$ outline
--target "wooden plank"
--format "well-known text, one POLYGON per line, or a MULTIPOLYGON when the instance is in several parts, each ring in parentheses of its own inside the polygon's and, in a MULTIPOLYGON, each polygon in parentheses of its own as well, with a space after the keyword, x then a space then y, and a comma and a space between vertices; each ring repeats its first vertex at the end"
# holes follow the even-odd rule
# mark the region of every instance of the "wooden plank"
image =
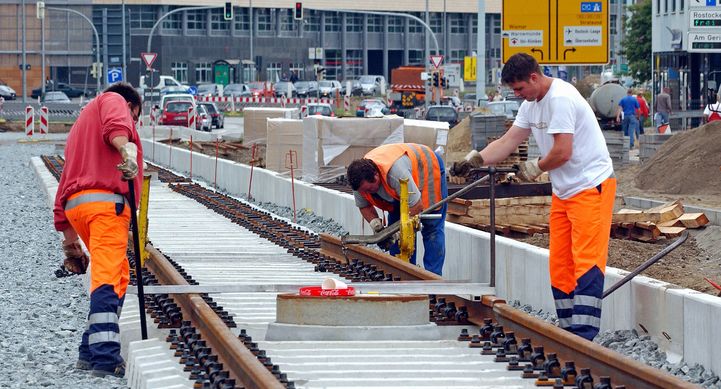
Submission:
POLYGON ((681 218, 677 218, 664 222, 656 223, 660 227, 682 227, 684 226, 680 219, 681 218))
POLYGON ((509 227, 511 231, 519 232, 530 235, 534 235, 537 231, 537 230, 530 226, 519 224, 511 224, 509 227))
POLYGON ((622 209, 617 212, 613 214, 613 222, 625 222, 640 221, 644 220, 638 220, 641 215, 642 217, 642 211, 638 210, 622 209))
POLYGON ((684 227, 659 227, 660 233, 667 238, 674 238, 680 236, 682 232, 686 230, 686 228, 684 227))
POLYGON ((704 213, 685 213, 677 219, 682 223, 684 227, 693 229, 702 227, 709 223, 708 219, 704 213))
POLYGON ((678 218, 684 213, 683 206, 679 200, 646 210, 640 211, 637 210, 623 209, 613 214, 613 221, 622 222, 652 222, 656 223, 669 221, 678 218))

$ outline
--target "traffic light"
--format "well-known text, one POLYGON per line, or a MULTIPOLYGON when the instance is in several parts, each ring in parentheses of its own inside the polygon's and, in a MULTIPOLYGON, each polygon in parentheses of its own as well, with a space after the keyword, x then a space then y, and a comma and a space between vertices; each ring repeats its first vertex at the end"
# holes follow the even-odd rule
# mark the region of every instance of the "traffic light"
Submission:
POLYGON ((231 2, 225 2, 224 11, 224 20, 228 21, 233 20, 233 7, 231 2))
POLYGON ((443 77, 441 80, 442 83, 441 84, 442 88, 446 89, 448 86, 448 81, 447 77, 443 77))
POLYGON ((438 87, 439 85, 439 73, 435 72, 433 74, 433 85, 434 87, 438 87))
POLYGON ((294 19, 297 20, 302 20, 303 18, 303 9, 302 2, 296 2, 295 4, 294 15, 294 19))

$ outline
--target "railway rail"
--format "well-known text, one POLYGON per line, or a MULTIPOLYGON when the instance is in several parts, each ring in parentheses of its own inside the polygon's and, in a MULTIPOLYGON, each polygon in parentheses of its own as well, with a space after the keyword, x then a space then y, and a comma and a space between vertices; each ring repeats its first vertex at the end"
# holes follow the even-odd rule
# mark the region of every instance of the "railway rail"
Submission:
MULTIPOLYGON (((156 326, 167 332, 166 341, 189 376, 189 387, 200 388, 441 387, 458 388, 539 386, 593 388, 685 388, 693 385, 580 338, 513 308, 495 296, 469 296, 433 295, 429 297, 429 319, 452 336, 442 341, 267 341, 265 335, 269 324, 276 320, 276 292, 245 293, 146 295, 145 300, 148 314, 156 326)), ((151 193, 148 257, 142 278, 144 285, 247 285, 298 284, 317 285, 330 274, 345 282, 414 281, 439 282, 439 276, 366 247, 351 245, 343 248, 338 237, 313 233, 257 208, 160 169, 160 182, 153 182, 151 193)), ((46 166, 57 179, 63 165, 60 157, 43 157, 46 166)))

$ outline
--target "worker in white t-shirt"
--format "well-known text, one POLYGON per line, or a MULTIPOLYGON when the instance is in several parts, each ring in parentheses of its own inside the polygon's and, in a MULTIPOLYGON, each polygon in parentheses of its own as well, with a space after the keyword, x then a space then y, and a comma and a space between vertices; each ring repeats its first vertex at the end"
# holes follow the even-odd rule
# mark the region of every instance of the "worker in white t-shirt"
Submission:
POLYGON ((511 56, 502 70, 502 82, 514 90, 515 95, 524 98, 512 127, 499 139, 491 143, 480 152, 472 151, 466 158, 451 169, 451 173, 467 171, 469 166, 475 167, 504 161, 532 132, 541 152, 541 158, 523 162, 519 167, 518 175, 521 179, 533 181, 545 171, 549 172, 553 192, 550 216, 550 246, 549 261, 551 285, 560 326, 591 341, 597 335, 601 321, 602 295, 616 185, 612 162, 602 133, 592 109, 574 86, 562 80, 545 76, 534 58, 524 52, 511 56))

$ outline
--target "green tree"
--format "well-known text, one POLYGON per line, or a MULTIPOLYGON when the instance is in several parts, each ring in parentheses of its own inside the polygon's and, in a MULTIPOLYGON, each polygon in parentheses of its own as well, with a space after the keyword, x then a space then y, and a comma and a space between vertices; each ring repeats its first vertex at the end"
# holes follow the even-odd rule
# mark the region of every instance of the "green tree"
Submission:
POLYGON ((651 79, 652 50, 651 45, 652 15, 652 5, 651 0, 641 0, 627 8, 632 15, 625 21, 626 33, 622 42, 622 54, 627 57, 629 64, 629 74, 642 83, 651 79))

